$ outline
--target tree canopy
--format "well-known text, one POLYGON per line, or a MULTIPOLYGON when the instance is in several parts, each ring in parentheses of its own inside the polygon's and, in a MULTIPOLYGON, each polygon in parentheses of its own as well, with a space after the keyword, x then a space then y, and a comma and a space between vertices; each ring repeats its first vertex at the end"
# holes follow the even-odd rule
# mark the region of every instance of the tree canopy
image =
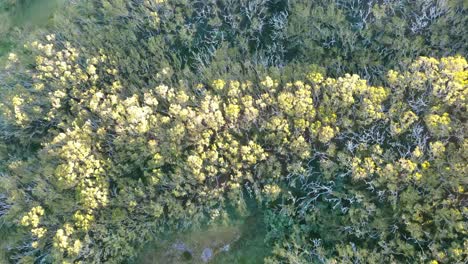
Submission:
POLYGON ((468 260, 467 140, 468 66, 466 59, 466 1, 349 1, 331 0, 309 1, 231 1, 141 0, 121 1, 85 0, 68 4, 59 23, 42 37, 28 42, 10 55, 0 76, 0 229, 7 242, 1 249, 11 263, 124 263, 135 256, 144 243, 165 232, 176 232, 227 220, 234 214, 247 214, 246 199, 252 198, 265 210, 266 240, 274 248, 264 263, 464 263, 468 260))

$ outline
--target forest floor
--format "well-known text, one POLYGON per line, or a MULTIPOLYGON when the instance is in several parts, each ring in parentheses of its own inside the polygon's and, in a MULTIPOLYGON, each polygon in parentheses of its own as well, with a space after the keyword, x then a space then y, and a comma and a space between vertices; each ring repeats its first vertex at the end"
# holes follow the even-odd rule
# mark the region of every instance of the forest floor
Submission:
POLYGON ((263 260, 271 250, 264 242, 266 232, 263 222, 263 215, 259 212, 229 225, 219 226, 212 226, 204 230, 198 230, 176 235, 168 239, 147 245, 143 250, 139 257, 135 260, 134 264, 155 264, 162 263, 161 260, 168 264, 199 264, 203 263, 218 264, 230 263, 243 264, 252 264, 263 263, 263 260))

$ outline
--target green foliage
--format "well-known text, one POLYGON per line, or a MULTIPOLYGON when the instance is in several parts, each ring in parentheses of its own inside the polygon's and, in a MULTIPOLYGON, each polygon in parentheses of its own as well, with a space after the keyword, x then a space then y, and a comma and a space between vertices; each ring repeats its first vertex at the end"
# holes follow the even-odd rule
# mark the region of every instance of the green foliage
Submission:
POLYGON ((309 1, 305 0, 294 0, 292 6, 286 38, 293 41, 286 46, 292 54, 291 59, 308 63, 312 61, 317 64, 326 66, 330 74, 339 76, 348 73, 357 73, 368 79, 379 79, 379 76, 391 69, 399 66, 401 62, 411 60, 418 56, 443 56, 449 54, 461 54, 466 56, 467 44, 465 24, 467 24, 467 8, 466 1, 454 0, 441 2, 426 0, 409 1, 401 0, 396 1, 330 0, 309 1))
POLYGON ((33 0, 4 0, 0 5, 0 9, 8 11, 13 9, 17 9, 21 8, 33 0))
POLYGON ((342 131, 327 148, 315 150, 316 156, 308 172, 292 174, 288 177, 288 185, 293 188, 292 192, 283 193, 282 203, 267 222, 270 226, 269 238, 276 246, 274 257, 269 257, 267 263, 353 263, 357 262, 374 263, 465 263, 467 256, 465 238, 467 234, 466 188, 467 140, 463 131, 467 86, 466 78, 457 85, 443 84, 454 87, 441 94, 437 82, 448 76, 466 76, 466 61, 455 58, 444 58, 439 61, 428 58, 420 58, 404 73, 389 72, 389 81, 392 92, 384 112, 388 117, 363 126, 353 127, 352 131, 342 131), (393 121, 391 115, 401 116, 406 111, 414 111, 414 121, 397 131, 391 128, 393 122, 407 122, 404 117, 393 121), (451 100, 451 93, 460 93, 458 99, 451 100), (463 70, 458 73, 449 73, 448 68, 463 70), (433 121, 434 114, 438 117, 433 121))
POLYGON ((7 238, 2 250, 12 262, 69 263, 122 263, 135 256, 138 247, 158 235, 226 221, 234 214, 244 215, 248 211, 247 200, 252 198, 267 210, 267 239, 274 248, 273 254, 264 260, 269 263, 343 263, 418 262, 463 263, 467 257, 466 165, 467 161, 466 119, 468 64, 462 56, 415 58, 420 55, 466 54, 466 6, 460 1, 330 1, 195 1, 173 0, 120 1, 89 0, 69 4, 55 32, 26 44, 22 50, 9 54, 5 70, 0 73, 0 219, 6 228, 0 230, 7 238))
POLYGON ((3 66, 9 52, 16 49, 26 41, 35 38, 42 28, 46 28, 51 24, 51 19, 55 10, 61 5, 64 4, 65 0, 49 0, 45 1, 35 0, 5 0, 0 2, 0 66, 3 66))
POLYGON ((133 83, 154 85, 158 70, 168 66, 174 74, 173 80, 194 78, 198 81, 207 81, 217 78, 234 78, 238 76, 252 75, 263 68, 275 67, 284 68, 293 64, 306 65, 312 63, 326 68, 330 76, 336 77, 355 72, 364 78, 380 82, 387 71, 401 66, 402 62, 408 64, 418 56, 431 56, 438 57, 458 54, 466 57, 468 48, 465 31, 467 6, 460 0, 452 0, 441 3, 427 0, 409 1, 371 1, 355 0, 351 1, 333 0, 307 1, 300 0, 288 1, 279 0, 271 1, 260 0, 250 1, 188 1, 184 0, 152 1, 86 1, 77 8, 72 7, 77 16, 62 17, 61 37, 71 41, 78 41, 80 45, 91 50, 98 48, 111 49, 122 73, 128 73, 125 78, 133 83))

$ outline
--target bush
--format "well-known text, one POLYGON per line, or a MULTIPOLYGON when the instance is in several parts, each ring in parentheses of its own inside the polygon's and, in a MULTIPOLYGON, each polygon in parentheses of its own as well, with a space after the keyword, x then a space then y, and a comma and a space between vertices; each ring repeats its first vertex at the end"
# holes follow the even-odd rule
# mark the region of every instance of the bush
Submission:
MULTIPOLYGON (((463 263, 467 257, 465 236, 467 235, 466 184, 463 178, 466 173, 467 151, 467 140, 464 134, 466 109, 462 102, 466 102, 467 82, 467 62, 459 57, 438 59, 420 58, 404 72, 389 71, 388 78, 391 93, 382 106, 383 118, 349 130, 340 125, 340 132, 326 148, 316 150, 307 172, 293 173, 287 178, 288 186, 294 190, 287 193, 283 192, 280 206, 274 210, 268 222, 271 230, 269 237, 276 246, 273 256, 266 263, 394 263, 463 263), (412 118, 406 118, 410 112, 412 118)), ((358 104, 343 111, 355 116, 363 112, 358 108, 371 109, 363 97, 358 104)), ((336 120, 344 120, 341 115, 336 120)))
MULTIPOLYGON (((174 232, 229 219, 232 207, 241 215, 247 210, 245 197, 251 196, 268 209, 269 240, 277 248, 266 261, 273 263, 347 262, 422 262, 461 263, 466 257, 466 182, 462 181, 466 170, 466 115, 468 66, 464 57, 420 57, 410 64, 382 73, 398 62, 429 51, 442 52, 423 41, 419 51, 406 53, 396 46, 389 50, 392 55, 376 58, 374 70, 368 71, 349 54, 367 54, 374 57, 381 46, 368 50, 366 45, 354 47, 348 38, 369 30, 365 25, 368 18, 352 8, 364 9, 365 5, 350 6, 343 0, 327 6, 321 1, 306 9, 306 2, 258 1, 86 1, 69 7, 70 20, 52 34, 27 44, 24 50, 10 54, 6 70, 1 73, 0 108, 0 219, 4 224, 9 258, 14 262, 121 263, 134 256, 139 246, 163 232, 174 232), (313 36, 305 27, 310 19, 338 19, 336 28, 313 36), (323 49, 321 39, 339 33, 340 48, 323 49), (344 74, 353 70, 368 72, 374 81, 369 82, 355 74, 344 74), (329 77, 315 63, 327 66, 329 77), (301 11, 310 13, 301 19, 301 11)), ((403 17, 397 1, 371 6, 375 16, 381 8, 392 10, 403 17)), ((402 33, 402 40, 411 41, 427 29, 422 21, 412 34, 402 33)), ((435 20, 460 11, 460 4, 454 3, 435 20)), ((455 47, 464 47, 463 37, 449 35, 455 47)))

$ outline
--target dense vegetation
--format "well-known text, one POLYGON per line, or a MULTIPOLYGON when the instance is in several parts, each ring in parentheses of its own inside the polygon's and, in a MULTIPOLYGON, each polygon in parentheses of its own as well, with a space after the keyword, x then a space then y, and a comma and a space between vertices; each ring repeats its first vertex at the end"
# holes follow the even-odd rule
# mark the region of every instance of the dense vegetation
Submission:
POLYGON ((272 248, 264 263, 465 263, 468 259, 467 166, 468 162, 467 115, 468 77, 467 2, 460 0, 435 1, 247 0, 190 1, 186 0, 83 0, 69 2, 46 34, 20 45, 10 54, 0 75, 0 233, 3 239, 0 256, 12 263, 124 263, 135 256, 144 243, 164 234, 184 231, 225 222, 252 213, 247 201, 253 199, 264 215, 265 241, 272 248))

